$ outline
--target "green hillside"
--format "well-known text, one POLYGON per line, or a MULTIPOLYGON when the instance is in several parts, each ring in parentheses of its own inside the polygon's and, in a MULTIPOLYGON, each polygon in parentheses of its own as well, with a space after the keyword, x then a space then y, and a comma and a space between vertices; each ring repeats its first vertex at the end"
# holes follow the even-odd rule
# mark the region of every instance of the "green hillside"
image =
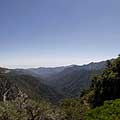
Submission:
POLYGON ((72 78, 77 80, 78 78, 83 76, 84 78, 92 74, 90 73, 95 73, 96 75, 92 78, 90 85, 86 90, 80 91, 81 94, 78 95, 81 97, 75 98, 76 97, 64 99, 62 98, 66 98, 65 96, 60 93, 64 93, 62 92, 58 92, 52 87, 48 85, 44 84, 43 80, 39 78, 39 79, 35 77, 28 75, 17 74, 13 72, 5 71, 9 69, 2 69, 1 67, 0 78, 0 119, 3 120, 119 120, 120 118, 120 83, 120 56, 114 60, 110 61, 107 61, 107 67, 103 72, 99 71, 87 72, 90 74, 86 74, 86 70, 84 70, 80 72, 75 70, 73 75, 73 73, 73 71, 69 70, 65 73, 64 71, 64 75, 66 75, 66 73, 72 73, 69 77, 69 74, 67 76, 69 81, 71 77, 71 82, 66 82, 65 87, 63 83, 63 86, 64 90, 63 90, 68 96, 70 95, 72 90, 74 91, 72 94, 77 92, 78 90, 75 92, 75 90, 77 83, 79 87, 80 86, 78 81, 76 81, 76 85, 75 86, 74 84, 74 80, 72 86, 74 86, 74 88, 71 87, 72 78), (76 76, 79 74, 81 76, 76 76))
POLYGON ((62 94, 61 94, 56 91, 51 87, 46 85, 42 82, 43 80, 39 78, 39 79, 35 77, 28 75, 20 75, 13 72, 6 73, 5 71, 7 70, 2 68, 1 69, 2 74, 0 76, 1 80, 5 80, 4 79, 10 82, 11 83, 12 83, 28 95, 30 98, 35 99, 44 99, 52 102, 56 102, 60 100, 62 98, 63 98, 62 94))
POLYGON ((87 120, 120 120, 120 99, 118 99, 114 100, 106 101, 103 106, 95 108, 96 109, 91 110, 85 114, 85 115, 84 119, 87 120))

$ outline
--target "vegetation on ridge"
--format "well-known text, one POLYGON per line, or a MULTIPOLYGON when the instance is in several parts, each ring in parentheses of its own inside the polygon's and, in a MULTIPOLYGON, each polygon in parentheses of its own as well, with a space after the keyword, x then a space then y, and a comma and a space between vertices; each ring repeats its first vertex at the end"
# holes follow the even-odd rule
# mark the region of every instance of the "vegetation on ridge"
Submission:
MULTIPOLYGON (((0 106, 0 119, 3 120, 119 120, 120 118, 120 108, 119 110, 120 104, 120 73, 120 55, 118 58, 112 61, 107 61, 107 68, 99 75, 95 75, 92 80, 92 83, 89 89, 83 91, 80 98, 76 98, 66 99, 60 102, 60 104, 56 106, 48 102, 44 102, 40 98, 34 99, 34 92, 37 92, 37 90, 41 90, 42 86, 37 86, 38 82, 39 83, 36 79, 33 83, 34 77, 26 76, 21 76, 21 75, 16 77, 7 73, 4 74, 3 69, 0 75, 0 106), (15 84, 16 79, 17 80, 18 80, 17 84, 15 84), (35 88, 31 86, 34 83, 35 88), (23 85, 24 87, 21 86, 23 85)), ((37 93, 44 94, 44 90, 37 93)), ((41 85, 45 85, 43 84, 41 83, 41 85)))

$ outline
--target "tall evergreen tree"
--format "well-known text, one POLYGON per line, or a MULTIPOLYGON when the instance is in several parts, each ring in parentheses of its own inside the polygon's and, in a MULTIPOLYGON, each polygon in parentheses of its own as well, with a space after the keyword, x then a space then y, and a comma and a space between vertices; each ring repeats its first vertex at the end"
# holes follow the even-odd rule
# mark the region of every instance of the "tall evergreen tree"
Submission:
POLYGON ((93 91, 94 95, 93 93, 92 101, 91 101, 94 107, 97 106, 101 105, 106 100, 112 100, 118 98, 120 98, 120 91, 119 93, 120 89, 120 56, 118 56, 118 58, 112 61, 107 61, 107 67, 103 72, 102 74, 98 76, 94 76, 94 79, 93 77, 91 88, 90 86, 91 91, 93 91))

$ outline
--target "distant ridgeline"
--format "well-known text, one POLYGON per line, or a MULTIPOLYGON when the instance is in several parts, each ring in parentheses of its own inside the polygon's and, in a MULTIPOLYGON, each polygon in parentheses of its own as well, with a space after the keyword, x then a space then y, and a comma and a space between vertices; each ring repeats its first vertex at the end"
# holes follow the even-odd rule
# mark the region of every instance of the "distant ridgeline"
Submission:
MULTIPOLYGON (((48 91, 54 93, 51 95, 56 96, 58 93, 57 99, 59 95, 62 100, 64 98, 79 97, 82 90, 88 88, 90 86, 91 80, 91 76, 95 74, 100 74, 103 69, 105 69, 106 65, 106 61, 102 61, 104 62, 95 63, 91 63, 87 65, 80 66, 76 65, 72 65, 64 67, 46 68, 40 68, 22 69, 18 69, 12 70, 12 73, 19 75, 26 75, 33 76, 35 80, 36 79, 42 84, 46 85, 48 88, 49 89, 50 87, 50 91, 48 91)), ((58 98, 57 100, 59 100, 58 98)))
POLYGON ((46 85, 42 82, 40 81, 44 81, 40 78, 38 78, 31 76, 33 75, 18 74, 15 72, 13 71, 15 70, 9 70, 4 68, 0 68, 0 81, 3 82, 7 81, 21 90, 29 96, 29 98, 38 99, 44 99, 49 100, 53 102, 57 102, 60 98, 61 100, 62 95, 58 93, 51 87, 47 85, 46 85))
POLYGON ((55 68, 49 68, 49 70, 46 68, 40 68, 32 70, 33 69, 20 69, 12 70, 1 68, 0 69, 0 120, 41 120, 39 119, 46 120, 120 120, 120 109, 119 111, 120 103, 120 63, 120 57, 116 58, 116 59, 98 63, 93 63, 86 65, 82 66, 78 66, 74 65, 65 67, 55 68), (46 73, 48 75, 42 75, 43 70, 47 70, 46 73), (44 99, 47 102, 43 102, 44 99), (53 104, 49 103, 52 102, 53 104))
POLYGON ((94 74, 99 74, 106 66, 106 62, 102 61, 104 62, 95 63, 91 63, 87 65, 80 66, 74 65, 64 67, 49 68, 23 69, 12 69, 0 68, 0 74, 4 74, 7 80, 13 83, 19 88, 29 95, 29 97, 31 97, 37 99, 46 99, 52 102, 58 102, 64 98, 79 97, 81 92, 82 91, 90 86, 91 80, 91 76, 94 74))

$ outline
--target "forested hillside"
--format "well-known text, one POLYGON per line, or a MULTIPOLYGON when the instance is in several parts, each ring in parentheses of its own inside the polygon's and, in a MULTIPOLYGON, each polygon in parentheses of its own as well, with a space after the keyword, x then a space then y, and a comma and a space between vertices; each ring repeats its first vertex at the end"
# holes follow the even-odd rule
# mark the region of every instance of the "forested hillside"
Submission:
MULTIPOLYGON (((119 120, 120 118, 120 111, 119 109, 120 103, 120 56, 114 60, 107 61, 107 67, 102 72, 101 69, 97 71, 94 70, 93 73, 95 73, 90 84, 86 90, 82 90, 82 91, 79 98, 66 98, 65 96, 58 92, 54 89, 49 86, 44 84, 42 79, 39 79, 35 77, 28 75, 17 74, 12 71, 12 72, 7 69, 1 68, 0 71, 0 120, 119 120)), ((87 76, 85 68, 83 71, 76 71, 75 65, 74 68, 74 77, 72 78, 76 77, 76 79, 78 74, 83 77, 87 76)), ((73 88, 70 88, 69 83, 65 83, 68 85, 67 91, 71 90, 73 88)), ((69 68, 67 73, 71 73, 71 70, 69 70, 69 68)), ((69 80, 72 76, 70 76, 69 80)), ((64 74, 66 74, 65 71, 64 74)), ((90 72, 91 74, 91 69, 90 72)), ((72 93, 67 93, 70 94, 72 93)))
POLYGON ((57 102, 64 97, 63 96, 63 95, 59 93, 51 87, 47 85, 46 85, 42 82, 43 80, 39 78, 38 80, 36 77, 35 77, 28 75, 19 75, 12 72, 8 73, 4 75, 5 79, 13 83, 17 86, 23 91, 31 98, 38 99, 45 99, 52 102, 57 102))
POLYGON ((31 76, 31 75, 37 78, 42 83, 45 85, 49 86, 49 87, 54 89, 57 93, 61 94, 65 97, 63 98, 74 97, 79 97, 82 90, 88 88, 90 85, 91 81, 91 77, 95 74, 100 74, 103 69, 105 69, 106 65, 106 61, 102 61, 102 62, 86 64, 87 65, 80 65, 82 66, 77 65, 63 66, 64 67, 43 68, 19 69, 11 70, 15 73, 19 75, 27 75, 31 76))

